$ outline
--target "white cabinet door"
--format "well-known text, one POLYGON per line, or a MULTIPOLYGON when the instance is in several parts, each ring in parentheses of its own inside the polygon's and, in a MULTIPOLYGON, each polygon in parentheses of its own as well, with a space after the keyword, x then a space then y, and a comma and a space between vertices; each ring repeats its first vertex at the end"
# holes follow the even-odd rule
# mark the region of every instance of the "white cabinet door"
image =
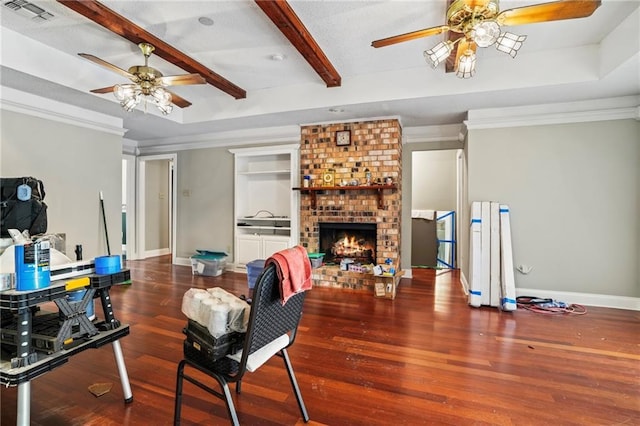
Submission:
POLYGON ((290 247, 290 238, 286 237, 270 236, 263 236, 263 249, 264 259, 268 258, 274 253, 279 251, 284 250, 290 247))
POLYGON ((236 263, 244 266, 249 262, 258 259, 265 259, 262 257, 263 251, 263 244, 261 236, 247 235, 237 237, 236 241, 237 247, 237 256, 236 263))

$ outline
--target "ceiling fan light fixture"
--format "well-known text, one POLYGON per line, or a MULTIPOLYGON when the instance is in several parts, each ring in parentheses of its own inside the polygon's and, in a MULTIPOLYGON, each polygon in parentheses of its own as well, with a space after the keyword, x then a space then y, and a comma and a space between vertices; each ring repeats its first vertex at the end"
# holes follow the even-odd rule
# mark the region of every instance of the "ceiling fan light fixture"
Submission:
POLYGON ((158 105, 168 105, 172 103, 172 98, 171 93, 162 87, 157 86, 150 89, 150 94, 153 98, 155 103, 158 105))
POLYGON ((136 91, 133 95, 125 99, 120 103, 122 107, 125 111, 130 112, 140 103, 142 96, 141 92, 136 91))
POLYGON ((139 86, 135 84, 119 84, 114 86, 113 92, 114 96, 118 101, 122 102, 129 98, 134 97, 135 93, 139 86))
POLYGON ((527 36, 523 35, 519 36, 515 34, 507 32, 503 32, 498 38, 496 42, 496 50, 509 54, 513 58, 515 57, 518 51, 521 47, 527 36))
POLYGON ((456 73, 457 77, 465 79, 470 78, 475 74, 476 54, 472 50, 468 50, 460 57, 456 73))
POLYGON ((170 103, 168 104, 156 104, 157 108, 161 111, 163 115, 167 115, 172 112, 173 107, 170 103))
POLYGON ((480 47, 488 47, 494 44, 498 39, 500 35, 500 27, 495 21, 491 20, 484 20, 475 25, 470 32, 469 37, 480 47))
POLYGON ((453 49, 453 43, 447 40, 439 43, 431 49, 425 50, 423 54, 427 62, 434 68, 435 68, 444 60, 450 55, 453 49))

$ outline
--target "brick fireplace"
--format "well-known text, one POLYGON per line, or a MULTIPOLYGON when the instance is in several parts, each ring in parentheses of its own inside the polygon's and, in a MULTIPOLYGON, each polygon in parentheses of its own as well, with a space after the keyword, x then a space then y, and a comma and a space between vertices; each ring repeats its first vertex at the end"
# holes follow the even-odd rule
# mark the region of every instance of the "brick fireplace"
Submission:
MULTIPOLYGON (((332 172, 334 186, 345 185, 345 189, 329 189, 313 193, 301 191, 300 242, 309 252, 320 252, 320 223, 346 224, 375 224, 375 262, 382 265, 386 259, 391 259, 398 269, 400 262, 400 246, 402 175, 402 130, 398 119, 381 119, 383 120, 305 126, 301 127, 300 171, 302 176, 310 176, 310 187, 323 187, 323 173, 332 172), (349 130, 351 134, 351 144, 344 146, 336 146, 336 131, 349 130), (375 182, 385 183, 386 178, 390 178, 394 188, 377 189, 375 182), (359 186, 366 186, 367 169, 371 176, 372 185, 363 189, 359 186), (358 189, 348 188, 357 185, 358 189)), ((314 285, 346 288, 361 289, 373 285, 373 276, 366 274, 340 270, 339 266, 325 266, 313 270, 314 285)))

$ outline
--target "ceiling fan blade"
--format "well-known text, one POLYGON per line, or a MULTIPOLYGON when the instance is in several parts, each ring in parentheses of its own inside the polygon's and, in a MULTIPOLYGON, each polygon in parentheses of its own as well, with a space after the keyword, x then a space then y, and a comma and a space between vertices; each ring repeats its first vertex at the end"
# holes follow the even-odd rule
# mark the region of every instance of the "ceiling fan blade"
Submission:
POLYGON ((164 76, 155 80, 164 86, 188 85, 195 84, 205 84, 206 80, 199 74, 195 73, 193 74, 189 74, 170 76, 164 76))
POLYGON ((127 71, 105 61, 93 55, 84 53, 78 53, 78 55, 95 63, 111 70, 117 73, 130 79, 134 80, 137 78, 132 74, 127 71))
POLYGON ((106 87, 97 89, 90 90, 90 92, 99 94, 112 93, 114 89, 115 86, 108 86, 110 87, 106 87))
POLYGON ((558 20, 572 19, 586 17, 590 16, 601 4, 601 0, 565 0, 522 7, 502 11, 496 18, 497 23, 500 25, 512 26, 558 20))
POLYGON ((444 25, 443 26, 433 27, 416 31, 394 36, 378 40, 372 41, 372 46, 375 48, 384 47, 390 45, 412 40, 419 38, 428 37, 428 36, 437 35, 449 30, 449 26, 444 25))
POLYGON ((181 108, 185 108, 190 106, 193 104, 192 103, 181 97, 173 92, 169 91, 167 91, 171 94, 172 98, 172 103, 181 108))

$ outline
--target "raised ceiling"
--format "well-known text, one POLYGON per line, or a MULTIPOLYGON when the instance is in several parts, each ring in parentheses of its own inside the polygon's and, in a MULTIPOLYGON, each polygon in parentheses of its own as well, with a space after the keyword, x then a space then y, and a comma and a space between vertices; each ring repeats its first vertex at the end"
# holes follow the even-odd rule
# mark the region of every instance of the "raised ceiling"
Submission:
MULTIPOLYGON (((207 67, 247 93, 238 99, 212 85, 180 86, 171 89, 194 104, 163 118, 150 108, 124 113, 111 95, 94 95, 89 90, 126 81, 120 76, 76 55, 81 52, 93 54, 123 69, 142 63, 138 46, 57 2, 34 0, 34 4, 52 13, 53 19, 39 22, 3 7, 1 12, 2 46, 0 53, 1 85, 125 119, 126 137, 146 146, 189 141, 207 135, 250 129, 268 129, 320 122, 336 122, 385 116, 399 116, 405 127, 460 124, 470 110, 566 102, 640 94, 639 64, 640 60, 639 1, 605 0, 590 18, 509 27, 509 31, 529 36, 515 59, 489 48, 479 50, 476 76, 464 81, 440 67, 434 71, 424 62, 422 52, 444 39, 439 35, 378 49, 370 47, 373 40, 444 23, 447 0, 411 1, 288 1, 290 6, 340 78, 340 85, 331 86, 254 1, 106 1, 102 4, 207 67), (202 25, 198 18, 210 18, 214 25, 202 25)), ((154 54, 149 63, 166 75, 182 74, 186 71, 154 54)), ((501 9, 539 3, 535 1, 503 1, 501 9)))

